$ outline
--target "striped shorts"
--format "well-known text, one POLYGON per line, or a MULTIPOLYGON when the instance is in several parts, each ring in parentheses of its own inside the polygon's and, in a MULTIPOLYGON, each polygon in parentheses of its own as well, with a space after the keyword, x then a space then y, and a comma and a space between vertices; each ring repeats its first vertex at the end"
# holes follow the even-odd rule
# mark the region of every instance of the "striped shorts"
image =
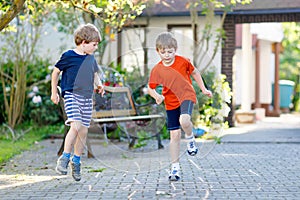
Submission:
POLYGON ((67 116, 67 120, 65 122, 66 126, 70 126, 70 122, 79 121, 83 126, 88 127, 90 126, 93 105, 92 100, 92 98, 87 98, 81 95, 76 94, 66 91, 64 97, 65 107, 65 111, 67 116))

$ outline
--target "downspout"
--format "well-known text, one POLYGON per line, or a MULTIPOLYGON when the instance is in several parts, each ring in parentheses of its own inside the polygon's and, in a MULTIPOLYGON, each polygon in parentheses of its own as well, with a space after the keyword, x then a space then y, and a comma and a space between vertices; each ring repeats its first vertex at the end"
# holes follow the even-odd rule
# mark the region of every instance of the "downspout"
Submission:
POLYGON ((275 45, 275 72, 274 89, 274 107, 272 115, 277 117, 280 116, 280 99, 279 82, 279 61, 280 47, 280 43, 276 42, 275 45))
POLYGON ((260 40, 258 39, 256 39, 256 43, 255 58, 255 108, 259 108, 261 107, 260 100, 260 40))

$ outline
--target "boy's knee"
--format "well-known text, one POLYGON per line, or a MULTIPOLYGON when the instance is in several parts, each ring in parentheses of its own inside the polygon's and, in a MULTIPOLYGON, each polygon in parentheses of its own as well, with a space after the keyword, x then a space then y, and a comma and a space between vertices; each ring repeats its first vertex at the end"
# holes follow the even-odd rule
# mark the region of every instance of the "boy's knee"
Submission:
POLYGON ((180 118, 179 120, 180 124, 183 129, 186 127, 190 127, 191 125, 191 118, 189 114, 182 114, 181 116, 180 114, 180 118))

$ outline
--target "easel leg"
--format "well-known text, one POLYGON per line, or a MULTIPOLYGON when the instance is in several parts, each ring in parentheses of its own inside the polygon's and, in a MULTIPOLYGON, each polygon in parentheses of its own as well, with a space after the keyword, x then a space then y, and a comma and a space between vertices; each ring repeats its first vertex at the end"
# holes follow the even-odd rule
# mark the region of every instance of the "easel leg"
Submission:
POLYGON ((88 137, 86 141, 88 152, 88 158, 94 158, 95 157, 92 152, 91 145, 89 140, 88 137))

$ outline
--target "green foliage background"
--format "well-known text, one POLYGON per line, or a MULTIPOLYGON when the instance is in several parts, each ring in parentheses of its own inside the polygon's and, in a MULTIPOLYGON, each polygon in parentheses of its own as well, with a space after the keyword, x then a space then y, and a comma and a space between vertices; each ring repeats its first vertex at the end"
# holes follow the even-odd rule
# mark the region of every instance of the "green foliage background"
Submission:
POLYGON ((282 43, 284 50, 281 56, 280 57, 280 79, 290 80, 294 82, 295 82, 294 92, 293 99, 292 101, 294 106, 293 110, 300 112, 300 39, 299 41, 300 33, 300 23, 298 22, 293 22, 291 23, 283 23, 284 33, 284 38, 282 42, 282 43))

